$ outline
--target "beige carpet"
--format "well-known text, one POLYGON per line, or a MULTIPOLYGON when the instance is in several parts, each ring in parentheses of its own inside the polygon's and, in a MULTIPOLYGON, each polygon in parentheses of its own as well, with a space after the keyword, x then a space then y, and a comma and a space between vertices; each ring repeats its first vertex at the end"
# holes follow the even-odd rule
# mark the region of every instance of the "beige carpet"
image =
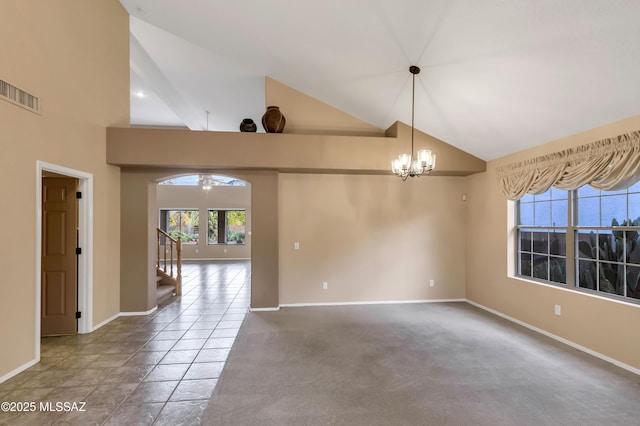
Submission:
POLYGON ((640 425, 640 377, 464 303, 415 304, 295 308, 247 315, 203 419, 205 425, 592 425, 640 425))

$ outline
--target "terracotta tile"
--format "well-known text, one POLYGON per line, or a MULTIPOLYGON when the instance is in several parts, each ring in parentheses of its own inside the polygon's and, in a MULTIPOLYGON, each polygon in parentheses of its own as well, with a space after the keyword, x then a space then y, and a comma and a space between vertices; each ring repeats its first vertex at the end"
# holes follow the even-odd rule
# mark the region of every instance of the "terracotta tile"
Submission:
POLYGON ((231 337, 235 338, 238 332, 238 329, 217 329, 215 330, 214 330, 210 337, 231 337))
POLYGON ((172 348, 178 340, 174 339, 175 340, 158 340, 160 341, 153 340, 147 343, 142 347, 141 346, 140 351, 166 351, 172 348))
POLYGON ((147 352, 139 352, 135 354, 128 359, 125 364, 126 366, 135 365, 154 365, 160 362, 160 361, 167 353, 167 351, 156 351, 152 352, 151 351, 147 352))
POLYGON ((59 420, 54 424, 57 426, 74 426, 97 425, 102 425, 109 416, 118 406, 92 406, 88 404, 85 406, 86 412, 71 412, 67 413, 59 420))
POLYGON ((104 424, 106 426, 117 426, 132 425, 141 426, 150 425, 153 423, 163 406, 163 403, 147 403, 149 404, 129 405, 123 405, 116 409, 104 424))
POLYGON ((165 356, 160 362, 160 364, 168 364, 187 363, 191 363, 195 358, 198 354, 199 350, 195 350, 173 351, 173 350, 168 352, 165 356))
POLYGON ((104 367, 119 367, 123 365, 131 358, 132 354, 106 354, 102 355, 92 363, 92 366, 97 368, 104 367))
POLYGON ((197 350, 201 349, 206 341, 206 339, 182 339, 175 344, 172 350, 197 350))
POLYGON ((203 347, 207 349, 214 348, 231 348, 235 340, 235 337, 229 338, 224 338, 220 337, 218 338, 209 338, 205 343, 203 347))
POLYGON ((210 362, 223 362, 227 359, 230 349, 226 348, 221 348, 217 349, 202 349, 195 359, 194 361, 195 363, 210 362))
POLYGON ((40 401, 44 398, 51 392, 56 388, 50 387, 44 388, 38 388, 18 389, 0 394, 0 401, 10 401, 14 402, 25 401, 40 401))
POLYGON ((222 320, 224 321, 220 321, 216 329, 239 329, 242 324, 243 321, 237 320, 222 320))
POLYGON ((167 325, 166 325, 163 331, 172 331, 181 330, 185 331, 192 327, 192 323, 187 323, 173 322, 167 325))
POLYGON ((101 384, 124 383, 140 383, 153 368, 153 365, 131 365, 129 366, 117 367, 110 370, 109 375, 104 378, 101 384))
POLYGON ((85 401, 85 399, 90 393, 94 391, 95 387, 93 386, 76 386, 74 387, 66 387, 68 388, 60 387, 56 388, 45 396, 41 401, 62 402, 68 401, 71 402, 76 402, 85 401))
POLYGON ((144 382, 153 381, 162 381, 181 380, 191 364, 162 364, 156 366, 149 374, 145 379, 144 382))
POLYGON ((210 322, 200 321, 202 322, 198 322, 194 323, 190 330, 213 330, 218 324, 218 322, 210 322))
POLYGON ((180 382, 171 396, 170 401, 204 400, 210 399, 217 382, 217 379, 200 379, 198 380, 184 380, 180 382))
POLYGON ((162 331, 157 334, 152 341, 170 340, 174 340, 179 339, 182 337, 185 332, 181 330, 177 330, 173 331, 162 331))
POLYGON ((95 406, 116 406, 123 402, 133 391, 137 387, 137 383, 117 383, 115 384, 110 384, 97 386, 94 390, 85 397, 88 406, 94 407, 95 406))
POLYGON ((110 369, 104 368, 87 368, 79 370, 73 370, 74 375, 61 383, 61 386, 66 387, 70 387, 88 385, 96 385, 102 383, 102 380, 110 373, 110 369))
POLYGON ((102 355, 94 354, 84 354, 80 355, 74 355, 67 357, 56 365, 58 368, 69 369, 83 369, 88 367, 92 365, 94 361, 98 359, 102 355))
POLYGON ((177 381, 163 381, 159 382, 143 382, 127 397, 123 404, 127 405, 151 402, 166 402, 172 394, 179 382, 177 381))
POLYGON ((173 402, 171 401, 166 404, 155 421, 154 426, 196 425, 200 425, 202 422, 202 417, 208 403, 206 400, 200 400, 198 401, 185 401, 173 402))
POLYGON ((204 363, 195 363, 191 365, 186 373, 183 378, 183 380, 201 379, 210 378, 218 378, 226 362, 206 362, 204 363))
POLYGON ((64 382, 74 376, 74 372, 69 370, 57 369, 50 369, 40 373, 36 376, 29 380, 23 383, 23 387, 30 388, 57 387, 61 385, 64 382))
POLYGON ((192 330, 188 330, 181 339, 205 339, 209 337, 213 331, 212 329, 194 329, 192 330))

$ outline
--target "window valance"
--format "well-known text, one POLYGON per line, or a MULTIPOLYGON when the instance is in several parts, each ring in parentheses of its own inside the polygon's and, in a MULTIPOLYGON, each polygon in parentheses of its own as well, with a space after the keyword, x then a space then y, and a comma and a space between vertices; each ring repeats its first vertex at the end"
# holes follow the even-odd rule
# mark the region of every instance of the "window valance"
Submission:
POLYGON ((604 190, 614 190, 625 189, 640 180, 640 130, 629 133, 524 161, 505 165, 497 168, 499 183, 502 191, 508 199, 516 200, 527 194, 537 194, 545 192, 552 186, 565 190, 574 190, 588 184, 597 189, 604 190))

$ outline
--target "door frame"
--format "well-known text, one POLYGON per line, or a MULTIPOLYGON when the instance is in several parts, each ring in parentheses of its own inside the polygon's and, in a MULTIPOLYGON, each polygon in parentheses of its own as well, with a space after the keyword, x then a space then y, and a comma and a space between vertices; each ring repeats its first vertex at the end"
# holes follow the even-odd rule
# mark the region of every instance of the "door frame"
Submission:
POLYGON ((78 321, 77 333, 82 334, 93 332, 93 305, 92 301, 93 295, 93 175, 88 173, 49 163, 38 160, 36 164, 36 256, 35 309, 35 338, 36 358, 40 359, 41 307, 41 273, 42 227, 42 180, 44 172, 52 172, 79 180, 79 190, 83 195, 78 201, 78 238, 82 253, 78 258, 78 309, 83 315, 78 321))

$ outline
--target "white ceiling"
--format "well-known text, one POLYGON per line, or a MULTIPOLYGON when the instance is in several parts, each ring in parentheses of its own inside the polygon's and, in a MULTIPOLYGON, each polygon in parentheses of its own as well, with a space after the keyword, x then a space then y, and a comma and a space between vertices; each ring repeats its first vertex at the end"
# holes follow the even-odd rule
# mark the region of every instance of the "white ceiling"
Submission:
POLYGON ((251 117, 258 123, 265 109, 264 76, 270 77, 385 130, 396 120, 411 122, 411 65, 418 65, 422 71, 416 78, 416 128, 483 159, 488 160, 640 113, 640 0, 403 0, 120 0, 131 16, 131 125, 186 126, 194 130, 208 130, 237 131, 242 118, 251 117), (137 98, 136 91, 143 90, 145 97, 137 98))

